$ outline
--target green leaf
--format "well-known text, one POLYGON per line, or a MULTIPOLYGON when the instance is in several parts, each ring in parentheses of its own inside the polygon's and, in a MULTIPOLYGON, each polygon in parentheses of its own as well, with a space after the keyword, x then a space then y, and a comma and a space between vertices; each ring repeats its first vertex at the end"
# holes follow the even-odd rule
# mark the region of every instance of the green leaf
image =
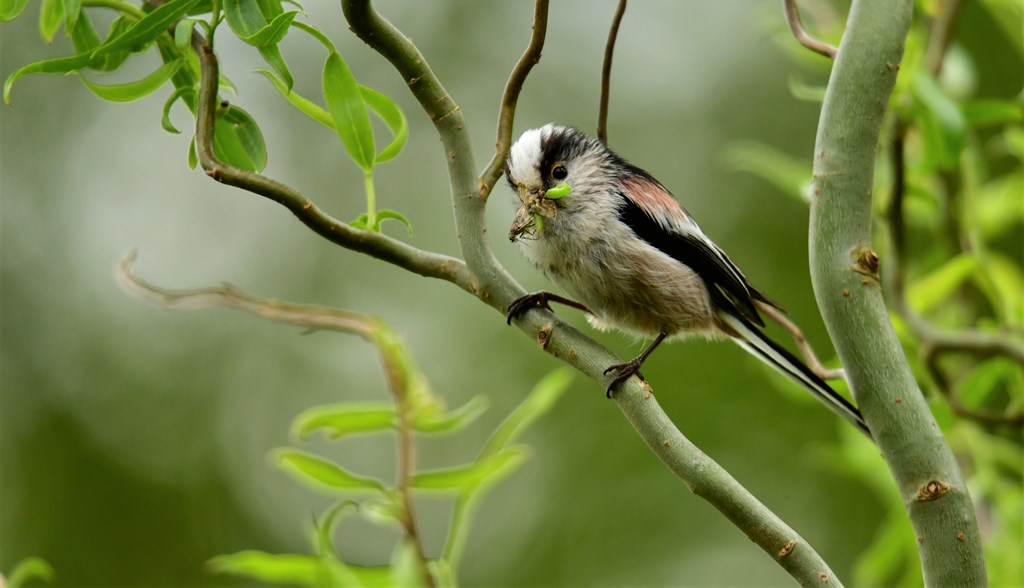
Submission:
POLYGON ((373 478, 358 476, 347 471, 331 461, 294 449, 282 448, 272 452, 273 459, 281 469, 300 481, 314 486, 325 487, 334 490, 360 490, 387 493, 386 486, 380 481, 373 478))
POLYGON ((52 582, 56 575, 55 571, 47 562, 40 558, 34 557, 23 559, 18 563, 9 575, 6 586, 9 588, 20 588, 31 580, 39 580, 45 582, 52 582))
POLYGON ((549 411, 567 389, 573 378, 572 372, 566 368, 553 370, 539 381, 528 396, 503 422, 494 432, 481 452, 481 457, 495 454, 518 437, 529 425, 549 411))
POLYGON ((1020 105, 1007 100, 986 99, 969 102, 963 105, 962 110, 964 118, 968 125, 975 127, 997 126, 1022 121, 1022 109, 1020 105))
POLYGON ((960 109, 954 101, 945 94, 935 81, 933 77, 924 70, 919 70, 915 76, 911 85, 911 91, 921 107, 921 123, 920 127, 925 148, 925 158, 930 167, 937 167, 941 169, 953 169, 958 163, 965 141, 965 121, 960 109))
POLYGON ((148 76, 138 81, 115 85, 101 85, 93 83, 83 76, 78 74, 83 83, 98 96, 105 100, 113 102, 130 102, 143 97, 156 90, 166 82, 181 68, 183 61, 179 60, 165 64, 148 76))
POLYGON ((443 414, 422 414, 417 416, 414 426, 417 431, 428 433, 448 433, 457 431, 466 427, 487 410, 489 402, 485 396, 480 395, 475 397, 456 410, 443 414))
POLYGON ((197 167, 198 163, 198 158, 195 145, 195 140, 194 135, 190 142, 187 159, 187 164, 189 168, 193 170, 197 167))
POLYGON ((527 449, 522 446, 512 446, 500 450, 486 457, 482 457, 470 465, 422 472, 415 475, 411 482, 411 487, 422 490, 460 490, 474 487, 491 477, 504 476, 518 468, 526 459, 528 455, 527 449))
POLYGON ((191 43, 192 34, 194 27, 199 21, 193 18, 184 18, 179 21, 175 27, 174 37, 176 46, 179 50, 183 51, 187 50, 191 43))
MULTIPOLYGON (((128 58, 132 54, 126 49, 105 53, 102 57, 93 59, 88 65, 88 69, 103 72, 109 72, 117 70, 128 58)), ((106 39, 112 39, 126 31, 133 25, 135 21, 126 16, 118 16, 111 24, 106 39)), ((74 39, 80 35, 80 31, 87 30, 84 35, 89 36, 89 32, 95 34, 89 21, 88 13, 83 12, 76 27, 72 38, 74 39)), ((101 43, 88 41, 84 41, 91 46, 79 50, 80 53, 92 53, 101 43)))
POLYGON ((318 27, 299 21, 293 21, 291 26, 295 27, 305 32, 321 43, 327 49, 328 53, 332 53, 336 52, 335 47, 328 37, 321 32, 318 27))
POLYGON ((244 170, 258 172, 265 168, 267 161, 266 146, 261 132, 257 124, 247 112, 234 105, 230 105, 227 111, 217 118, 215 129, 214 146, 215 155, 222 161, 244 170))
POLYGON ((294 19, 299 13, 298 11, 290 11, 277 16, 274 20, 251 35, 244 37, 240 37, 242 41, 253 46, 260 47, 264 47, 275 45, 281 41, 287 33, 290 25, 294 19))
POLYGON ((81 13, 77 24, 72 33, 72 41, 77 53, 85 53, 90 52, 100 44, 100 40, 95 30, 87 13, 81 13))
POLYGON ((51 43, 64 18, 64 9, 62 0, 42 0, 39 25, 40 34, 46 43, 51 43))
POLYGON ((800 198, 805 203, 810 200, 807 187, 812 174, 811 166, 802 159, 795 158, 764 144, 747 141, 731 143, 724 152, 725 161, 731 168, 748 172, 768 182, 787 195, 800 198))
POLYGON ((907 297, 910 304, 917 313, 925 313, 933 309, 949 298, 956 289, 966 280, 973 275, 979 265, 976 257, 967 253, 963 253, 951 259, 941 266, 927 275, 914 281, 907 289, 907 297))
POLYGON ((391 586, 407 588, 418 588, 424 586, 423 578, 420 572, 417 550, 410 539, 403 538, 396 546, 390 562, 390 568, 391 586))
POLYGON ((13 72, 5 81, 3 91, 3 98, 6 104, 11 104, 10 95, 14 82, 26 75, 33 74, 65 74, 85 67, 89 65, 91 58, 89 54, 80 54, 78 55, 44 60, 27 65, 13 72))
POLYGON ((285 98, 291 104, 298 110, 324 126, 332 130, 335 129, 333 120, 330 115, 320 106, 290 90, 286 85, 270 71, 260 69, 255 72, 264 75, 285 98))
POLYGON ((826 86, 814 86, 807 84, 794 75, 791 75, 788 80, 788 88, 791 95, 799 100, 818 103, 822 103, 824 101, 826 86))
POLYGON ((334 122, 334 126, 345 147, 356 164, 366 170, 372 169, 375 159, 374 137, 368 113, 358 84, 344 61, 338 53, 332 53, 327 59, 323 72, 323 92, 327 109, 334 122))
MULTIPOLYGON (((408 138, 408 125, 405 115, 391 98, 371 88, 360 85, 359 88, 366 105, 379 115, 391 131, 394 137, 392 141, 382 149, 375 159, 375 163, 379 164, 393 159, 403 148, 408 138)), ((408 221, 403 221, 408 225, 408 221)))
POLYGON ((181 132, 170 122, 170 112, 174 104, 181 98, 193 103, 196 99, 196 91, 190 87, 182 87, 176 88, 167 100, 163 108, 161 123, 162 128, 168 132, 174 134, 178 134, 181 132))
POLYGON ((279 49, 275 44, 270 46, 260 47, 258 50, 265 60, 283 79, 288 89, 292 88, 294 81, 293 76, 279 49))
POLYGON ((1024 173, 1018 172, 1001 177, 987 183, 978 190, 975 202, 975 217, 978 229, 987 241, 991 242, 999 238, 1012 229, 1019 227, 1024 220, 1024 200, 1021 196, 1024 192, 1024 173))
POLYGON ((275 18, 283 12, 283 4, 282 0, 256 0, 261 12, 267 19, 271 19, 275 18))
POLYGON ((379 232, 383 220, 397 220, 406 226, 409 236, 413 236, 413 230, 410 221, 405 216, 398 212, 390 209, 380 209, 375 216, 375 225, 372 230, 379 232))
POLYGON ((402 510, 393 500, 365 500, 360 505, 360 512, 366 519, 372 522, 389 526, 400 523, 402 516, 402 510))
POLYGON ((958 396, 965 406, 971 409, 980 410, 989 409, 988 400, 1003 387, 1011 383, 1018 369, 1017 365, 1010 359, 1003 357, 994 357, 981 363, 967 376, 962 380, 958 388, 958 396))
POLYGON ((65 16, 65 35, 70 36, 76 27, 81 11, 81 0, 62 0, 64 14, 65 16))
POLYGON ((321 585, 328 576, 320 560, 316 556, 295 554, 273 554, 252 550, 248 550, 231 554, 217 556, 207 561, 207 566, 213 573, 237 575, 265 582, 282 583, 290 583, 308 586, 321 585))
POLYGON ((93 58, 121 49, 131 49, 145 44, 155 39, 162 34, 175 22, 182 18, 200 0, 171 0, 152 11, 119 36, 106 42, 94 51, 93 58))
POLYGON ((5 22, 10 21, 19 16, 26 6, 28 0, 0 0, 0 22, 5 22))
POLYGON ((355 220, 349 222, 350 226, 363 230, 369 230, 368 221, 368 214, 364 213, 355 219, 355 220))
POLYGON ((325 512, 320 521, 316 522, 317 554, 322 557, 329 556, 337 561, 337 556, 333 541, 333 536, 338 523, 343 518, 350 515, 358 509, 358 505, 354 502, 350 500, 341 500, 334 505, 325 512))
POLYGON ((372 404, 344 403, 324 406, 314 407, 303 412, 292 423, 292 434, 303 440, 312 432, 323 429, 333 439, 338 439, 349 435, 375 432, 392 429, 396 425, 397 417, 395 407, 390 404, 372 404))
POLYGON ((998 298, 992 303, 1004 305, 1009 316, 1007 317, 1012 324, 1017 325, 1024 324, 1024 274, 1018 264, 1012 259, 996 252, 990 251, 985 254, 984 262, 996 290, 995 294, 998 298))

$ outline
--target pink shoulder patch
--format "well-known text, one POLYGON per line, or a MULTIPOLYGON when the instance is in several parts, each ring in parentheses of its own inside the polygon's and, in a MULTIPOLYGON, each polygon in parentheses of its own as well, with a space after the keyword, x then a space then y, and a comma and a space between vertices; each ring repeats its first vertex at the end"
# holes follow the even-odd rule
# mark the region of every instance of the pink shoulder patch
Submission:
POLYGON ((681 205, 659 184, 641 176, 633 176, 623 182, 624 194, 642 209, 649 213, 655 219, 663 219, 671 223, 679 223, 684 224, 689 222, 689 217, 681 205))

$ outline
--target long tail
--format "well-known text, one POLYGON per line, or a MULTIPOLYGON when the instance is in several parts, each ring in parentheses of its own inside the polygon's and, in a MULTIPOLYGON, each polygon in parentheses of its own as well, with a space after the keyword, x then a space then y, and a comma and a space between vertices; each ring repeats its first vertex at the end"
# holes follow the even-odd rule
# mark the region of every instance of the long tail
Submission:
POLYGON ((736 343, 763 361, 803 386, 818 400, 845 419, 871 438, 871 433, 858 409, 834 390, 801 361, 788 351, 770 339, 755 326, 745 319, 723 311, 718 315, 738 336, 732 338, 736 343))

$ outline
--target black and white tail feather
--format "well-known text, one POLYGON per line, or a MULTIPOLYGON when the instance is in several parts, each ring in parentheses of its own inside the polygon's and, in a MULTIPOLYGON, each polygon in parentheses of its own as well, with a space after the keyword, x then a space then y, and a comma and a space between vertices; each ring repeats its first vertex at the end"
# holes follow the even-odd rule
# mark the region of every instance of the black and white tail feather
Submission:
POLYGON ((738 335, 732 339, 740 346, 767 364, 801 385, 813 395, 816 399, 851 423, 870 438, 872 434, 858 409, 831 388, 828 384, 788 351, 773 341, 758 328, 741 315, 720 311, 719 318, 738 335))

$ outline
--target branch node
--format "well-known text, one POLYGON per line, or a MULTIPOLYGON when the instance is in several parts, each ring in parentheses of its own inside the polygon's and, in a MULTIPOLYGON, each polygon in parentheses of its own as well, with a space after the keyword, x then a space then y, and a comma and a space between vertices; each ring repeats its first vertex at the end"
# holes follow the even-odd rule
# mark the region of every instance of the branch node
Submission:
POLYGON ((947 483, 941 480, 929 480, 926 484, 919 488, 913 500, 916 502, 925 502, 937 500, 951 490, 951 486, 947 483))
POLYGON ((854 261, 853 270, 866 276, 876 281, 880 280, 879 274, 880 264, 880 259, 876 252, 867 247, 856 248, 852 253, 854 261))
POLYGON ((796 545, 796 540, 791 539, 781 548, 778 554, 780 559, 790 555, 794 549, 796 545))
POLYGON ((539 331, 535 339, 542 349, 547 349, 548 346, 551 340, 551 335, 553 328, 553 323, 546 323, 539 331))

